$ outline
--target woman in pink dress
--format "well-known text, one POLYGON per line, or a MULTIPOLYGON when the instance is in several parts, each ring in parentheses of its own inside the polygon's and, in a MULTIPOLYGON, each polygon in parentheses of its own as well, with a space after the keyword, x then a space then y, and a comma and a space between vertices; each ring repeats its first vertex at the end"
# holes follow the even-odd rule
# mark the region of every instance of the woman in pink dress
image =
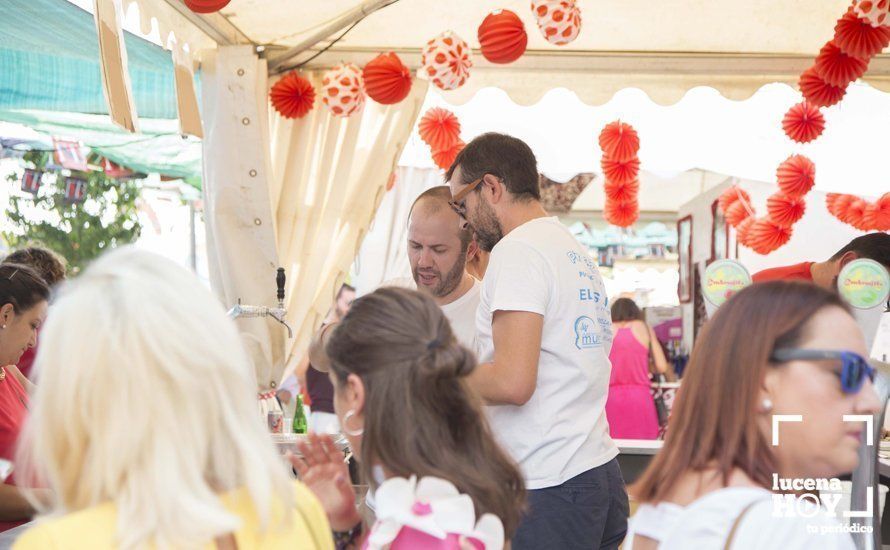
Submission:
POLYGON ((632 299, 620 298, 613 303, 611 311, 613 324, 614 338, 610 356, 612 366, 609 393, 606 405, 606 412, 611 437, 617 439, 658 439, 659 424, 655 405, 650 389, 650 377, 649 356, 651 351, 656 371, 661 374, 667 372, 667 361, 653 331, 643 320, 642 312, 632 299))

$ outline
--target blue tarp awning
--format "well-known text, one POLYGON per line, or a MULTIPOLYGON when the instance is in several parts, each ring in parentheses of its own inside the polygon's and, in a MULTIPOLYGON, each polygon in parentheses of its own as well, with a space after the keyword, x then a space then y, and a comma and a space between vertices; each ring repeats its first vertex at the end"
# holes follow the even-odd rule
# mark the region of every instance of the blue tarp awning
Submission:
MULTIPOLYGON (((3 0, 0 18, 0 109, 31 109, 99 114, 107 114, 107 105, 103 94, 97 32, 92 14, 64 0, 3 0)), ((140 37, 125 33, 129 69, 137 112, 140 117, 163 119, 177 119, 172 56, 170 52, 140 37)))

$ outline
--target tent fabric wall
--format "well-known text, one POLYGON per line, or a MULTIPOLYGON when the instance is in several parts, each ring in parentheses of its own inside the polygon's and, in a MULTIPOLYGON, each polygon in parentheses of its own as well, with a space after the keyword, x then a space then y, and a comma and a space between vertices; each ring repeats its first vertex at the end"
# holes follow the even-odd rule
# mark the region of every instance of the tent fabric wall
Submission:
MULTIPOLYGON (((390 107, 368 102, 362 111, 347 118, 335 118, 320 103, 302 120, 283 120, 269 108, 266 65, 249 46, 222 47, 205 57, 203 106, 207 136, 204 141, 204 189, 211 284, 227 308, 240 300, 247 305, 273 305, 275 301, 275 270, 280 266, 287 270, 286 307, 295 338, 287 341, 285 328, 270 319, 242 319, 238 323, 257 373, 258 393, 275 388, 286 366, 293 367, 329 308, 339 285, 345 278, 385 191, 385 186, 417 118, 426 92, 426 84, 416 85, 402 103, 390 107)), ((320 88, 321 73, 311 73, 306 75, 320 88)))
MULTIPOLYGON (((259 60, 251 47, 225 47, 209 54, 205 60, 203 105, 207 135, 203 143, 205 163, 203 184, 209 272, 212 287, 227 309, 240 301, 247 305, 273 305, 275 298, 275 274, 279 264, 274 232, 275 224, 273 211, 270 207, 270 189, 266 183, 271 177, 268 157, 267 94, 265 61, 259 60)), ((270 318, 238 319, 238 328, 255 368, 258 393, 265 393, 276 386, 283 368, 286 333, 283 327, 270 318)))
MULTIPOLYGON (((371 222, 385 193, 385 187, 418 117, 427 89, 426 82, 417 81, 407 98, 397 105, 386 106, 368 101, 361 112, 345 118, 332 116, 320 103, 301 120, 289 120, 273 115, 271 121, 271 154, 273 174, 270 184, 271 206, 275 214, 277 242, 280 259, 288 274, 287 296, 288 318, 294 323, 295 339, 288 342, 288 366, 294 366, 327 312, 340 286, 345 279, 371 222)), ((322 72, 311 72, 306 75, 317 89, 321 88, 322 72)))

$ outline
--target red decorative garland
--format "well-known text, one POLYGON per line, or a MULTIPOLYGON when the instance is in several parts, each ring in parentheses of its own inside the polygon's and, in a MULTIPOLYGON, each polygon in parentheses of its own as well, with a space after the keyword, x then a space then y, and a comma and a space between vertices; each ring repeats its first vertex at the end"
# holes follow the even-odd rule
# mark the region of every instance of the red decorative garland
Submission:
POLYGON ((604 191, 606 195, 604 210, 604 217, 610 223, 619 227, 630 227, 639 217, 638 191, 640 186, 638 178, 640 163, 637 155, 639 150, 640 142, 637 132, 628 124, 618 121, 614 121, 603 128, 599 136, 599 143, 603 152, 601 164, 605 176, 604 191))

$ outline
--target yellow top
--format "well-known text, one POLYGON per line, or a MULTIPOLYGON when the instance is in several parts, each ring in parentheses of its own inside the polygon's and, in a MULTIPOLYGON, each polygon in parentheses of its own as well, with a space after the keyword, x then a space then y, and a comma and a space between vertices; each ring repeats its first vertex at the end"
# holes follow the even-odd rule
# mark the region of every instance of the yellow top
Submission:
MULTIPOLYGON (((255 549, 270 550, 333 550, 333 539, 325 513, 315 496, 302 483, 294 482, 297 508, 293 512, 290 524, 282 527, 270 526, 266 533, 262 533, 247 489, 238 489, 221 496, 226 509, 242 519, 242 526, 233 534, 239 550, 255 549)), ((115 540, 117 525, 116 511, 114 505, 110 503, 75 512, 58 518, 48 518, 27 531, 14 543, 13 550, 76 549, 109 550, 116 548, 115 540)), ((209 550, 216 549, 212 540, 204 547, 209 550)))

